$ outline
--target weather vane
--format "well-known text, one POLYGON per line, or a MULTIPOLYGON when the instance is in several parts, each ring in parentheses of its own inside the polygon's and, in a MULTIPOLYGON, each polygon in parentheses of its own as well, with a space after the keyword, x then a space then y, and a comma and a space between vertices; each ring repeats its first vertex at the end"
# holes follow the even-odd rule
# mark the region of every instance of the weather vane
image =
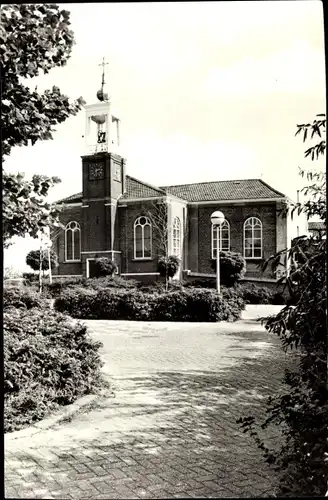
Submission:
POLYGON ((104 92, 105 80, 105 66, 109 64, 105 62, 105 58, 103 57, 102 63, 98 65, 103 67, 102 78, 101 88, 97 93, 97 97, 101 102, 103 101, 107 101, 108 99, 108 93, 106 93, 104 92))

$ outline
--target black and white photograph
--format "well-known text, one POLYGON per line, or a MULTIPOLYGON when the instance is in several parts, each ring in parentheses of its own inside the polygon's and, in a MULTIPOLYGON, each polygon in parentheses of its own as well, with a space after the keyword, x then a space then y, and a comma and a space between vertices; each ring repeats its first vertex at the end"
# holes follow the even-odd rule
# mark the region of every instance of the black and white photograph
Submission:
POLYGON ((324 10, 320 0, 50 3, 3 4, 0 9, 1 143, 2 171, 4 418, 5 498, 76 499, 271 498, 328 496, 328 439, 326 227, 326 89, 324 10))

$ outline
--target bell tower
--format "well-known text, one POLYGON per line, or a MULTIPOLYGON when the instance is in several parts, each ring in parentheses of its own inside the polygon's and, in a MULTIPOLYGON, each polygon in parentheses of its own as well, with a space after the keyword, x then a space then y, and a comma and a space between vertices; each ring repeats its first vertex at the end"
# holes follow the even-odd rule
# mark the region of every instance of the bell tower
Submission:
POLYGON ((99 102, 85 106, 85 154, 88 155, 103 152, 111 152, 119 154, 120 138, 120 119, 112 113, 112 106, 109 95, 105 88, 105 66, 109 63, 105 63, 104 58, 103 61, 99 66, 103 67, 101 88, 97 91, 97 98, 99 102))
POLYGON ((84 154, 82 158, 82 177, 83 181, 82 208, 82 253, 83 274, 89 277, 91 260, 97 257, 108 257, 120 267, 119 241, 116 237, 117 227, 117 200, 125 192, 125 161, 120 154, 120 121, 117 115, 113 115, 111 98, 105 87, 105 68, 106 64, 104 58, 100 66, 102 66, 102 74, 101 87, 96 94, 98 102, 85 106, 85 135, 84 154))

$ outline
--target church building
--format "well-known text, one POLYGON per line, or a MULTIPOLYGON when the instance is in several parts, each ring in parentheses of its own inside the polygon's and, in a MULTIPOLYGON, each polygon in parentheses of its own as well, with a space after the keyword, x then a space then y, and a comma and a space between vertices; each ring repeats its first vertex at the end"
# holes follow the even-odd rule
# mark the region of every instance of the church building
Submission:
POLYGON ((207 182, 180 185, 154 186, 128 175, 126 159, 120 155, 120 118, 113 114, 111 101, 104 89, 104 72, 101 88, 97 94, 98 102, 85 106, 85 153, 82 157, 82 191, 59 201, 62 206, 61 219, 64 227, 53 241, 53 248, 59 257, 59 265, 53 277, 93 276, 93 263, 96 258, 108 257, 117 265, 117 273, 123 277, 146 281, 154 281, 158 278, 157 266, 158 260, 164 253, 179 256, 180 268, 176 277, 194 281, 198 279, 215 277, 213 264, 218 246, 222 250, 228 250, 242 254, 246 261, 246 279, 252 281, 275 282, 286 270, 286 265, 282 265, 277 277, 268 267, 263 274, 260 267, 262 260, 289 246, 292 238, 307 232, 305 217, 284 217, 278 212, 291 201, 286 196, 260 179, 253 179, 207 182), (224 221, 218 228, 211 225, 211 214, 218 210, 224 214, 224 221), (166 219, 159 225, 159 214, 166 219))

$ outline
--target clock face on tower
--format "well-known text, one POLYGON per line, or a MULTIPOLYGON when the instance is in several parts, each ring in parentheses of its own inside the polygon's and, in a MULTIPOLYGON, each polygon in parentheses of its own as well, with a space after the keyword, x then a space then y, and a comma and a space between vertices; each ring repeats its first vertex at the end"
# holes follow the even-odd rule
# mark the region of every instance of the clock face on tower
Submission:
POLYGON ((96 180, 103 179, 104 175, 104 169, 102 164, 100 163, 91 163, 89 166, 89 180, 96 180))

